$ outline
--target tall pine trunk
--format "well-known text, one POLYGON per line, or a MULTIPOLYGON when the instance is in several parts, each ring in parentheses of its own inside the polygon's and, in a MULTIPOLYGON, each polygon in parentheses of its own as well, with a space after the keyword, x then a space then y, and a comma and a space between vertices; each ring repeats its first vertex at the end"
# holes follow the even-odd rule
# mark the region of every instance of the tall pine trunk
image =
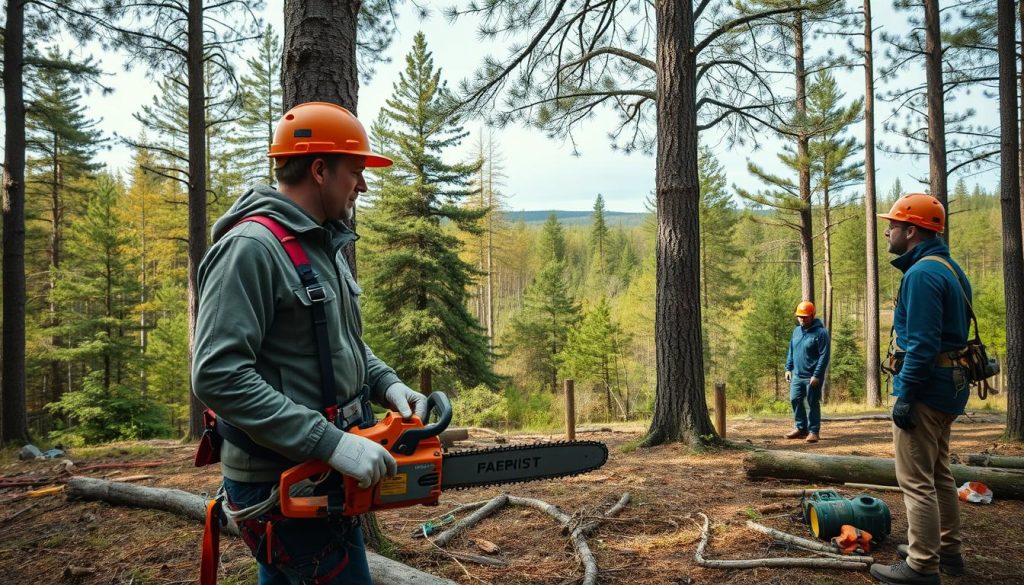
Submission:
POLYGON ((1006 317, 1006 354, 1005 365, 1008 393, 1007 418, 1007 434, 1011 439, 1024 440, 1024 250, 1020 210, 1021 197, 1017 119, 1015 29, 1014 0, 997 0, 1001 145, 1001 200, 1006 317))
POLYGON ((879 292, 877 249, 876 185, 875 174, 874 125, 873 37, 871 11, 871 0, 864 0, 865 105, 864 110, 865 138, 864 148, 865 158, 865 196, 866 290, 865 320, 866 324, 865 340, 867 363, 865 381, 865 388, 868 407, 878 407, 881 403, 880 357, 879 306, 878 300, 879 292))
POLYGON ((696 117, 696 65, 693 5, 688 1, 657 0, 655 4, 657 35, 657 121, 656 200, 657 215, 655 336, 656 342, 656 394, 652 422, 643 444, 648 447, 676 440, 693 444, 701 442, 703 437, 717 436, 708 415, 704 388, 703 347, 701 338, 699 205, 700 197, 697 160, 698 139, 696 117))
MULTIPOLYGON (((831 253, 831 242, 830 233, 832 228, 830 208, 829 189, 826 185, 823 191, 822 207, 823 221, 823 264, 824 280, 823 284, 824 310, 824 326, 831 339, 833 333, 834 298, 833 289, 833 277, 831 253)), ((830 401, 830 383, 827 370, 825 376, 821 381, 822 395, 821 399, 823 403, 830 401)))
MULTIPOLYGON (((188 77, 188 134, 189 168, 188 203, 188 328, 189 356, 193 353, 198 305, 197 273, 199 265, 207 249, 207 195, 205 97, 203 31, 203 0, 189 0, 187 65, 188 77)), ((190 391, 190 405, 188 439, 199 439, 203 431, 203 403, 190 391)))
POLYGON ((944 104, 942 62, 942 49, 939 4, 938 0, 924 0, 925 54, 927 94, 928 140, 930 187, 931 195, 940 200, 947 210, 945 229, 942 236, 948 244, 950 231, 950 211, 948 202, 947 175, 947 159, 944 120, 944 104))
MULTIPOLYGON (((361 0, 285 0, 284 13, 283 63, 281 71, 283 94, 283 107, 286 111, 299 104, 314 101, 328 102, 343 106, 357 116, 359 82, 356 57, 357 21, 361 0)), ((356 245, 354 241, 343 250, 353 275, 357 275, 356 245)), ((349 225, 355 229, 355 215, 349 225)))
POLYGON ((803 300, 815 301, 813 235, 813 225, 812 221, 810 172, 808 156, 809 138, 806 125, 806 79, 804 35, 802 12, 794 12, 793 28, 796 98, 795 104, 798 130, 797 143, 798 178, 799 194, 804 207, 800 212, 800 245, 801 291, 803 300))
POLYGON ((4 42, 5 146, 3 217, 3 282, 2 385, 0 389, 0 442, 20 442, 28 440, 28 430, 26 404, 26 319, 25 236, 25 110, 23 92, 25 3, 18 0, 9 0, 7 4, 4 42))
MULTIPOLYGON (((53 179, 50 195, 50 212, 51 228, 49 242, 49 270, 47 287, 48 299, 49 326, 55 330, 61 325, 55 295, 59 268, 61 261, 63 212, 63 204, 61 193, 63 178, 59 158, 59 142, 55 131, 53 137, 51 163, 51 175, 53 179)), ((50 371, 49 382, 50 388, 48 402, 57 402, 63 393, 63 382, 61 374, 61 362, 54 358, 50 363, 50 371)), ((60 335, 52 335, 50 339, 51 346, 55 349, 63 348, 63 341, 60 335)))

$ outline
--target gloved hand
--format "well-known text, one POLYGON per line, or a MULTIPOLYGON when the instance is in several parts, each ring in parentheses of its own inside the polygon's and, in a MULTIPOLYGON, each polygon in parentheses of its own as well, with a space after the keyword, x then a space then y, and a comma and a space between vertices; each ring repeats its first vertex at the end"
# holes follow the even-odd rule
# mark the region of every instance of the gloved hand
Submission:
POLYGON ((341 439, 328 461, 331 467, 344 475, 350 476, 356 479, 360 488, 366 488, 379 482, 385 475, 392 476, 397 472, 397 465, 395 459, 384 447, 372 440, 346 432, 341 439))
POLYGON ((784 376, 787 383, 791 382, 792 378, 792 372, 788 370, 787 369, 784 376))
POLYGON ((420 419, 425 424, 428 411, 427 397, 420 393, 413 390, 401 382, 396 382, 387 388, 385 392, 385 399, 404 419, 408 419, 415 413, 420 419))
POLYGON ((912 409, 913 403, 904 396, 899 396, 893 406, 892 415, 892 419, 895 425, 901 429, 907 431, 912 431, 916 426, 912 421, 912 409))
POLYGON ((815 387, 816 387, 820 386, 821 382, 821 381, 818 377, 814 376, 812 376, 809 382, 810 386, 815 387))

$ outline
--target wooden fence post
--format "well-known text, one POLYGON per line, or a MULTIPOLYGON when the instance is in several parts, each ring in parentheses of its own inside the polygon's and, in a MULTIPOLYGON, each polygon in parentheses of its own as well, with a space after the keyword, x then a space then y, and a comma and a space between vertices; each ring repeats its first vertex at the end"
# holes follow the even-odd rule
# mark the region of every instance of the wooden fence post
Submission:
POLYGON ((715 407, 716 429, 718 434, 722 439, 726 438, 726 385, 722 382, 717 382, 714 384, 715 396, 715 407))
POLYGON ((565 406, 566 428, 566 435, 568 440, 575 440, 576 433, 575 430, 575 410, 574 387, 574 382, 571 378, 564 380, 565 406))

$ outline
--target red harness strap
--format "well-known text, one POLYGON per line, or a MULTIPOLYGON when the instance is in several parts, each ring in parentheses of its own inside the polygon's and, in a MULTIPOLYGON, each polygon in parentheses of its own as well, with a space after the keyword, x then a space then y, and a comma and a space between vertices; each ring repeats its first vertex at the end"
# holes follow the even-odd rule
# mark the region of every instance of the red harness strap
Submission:
POLYGON ((219 560, 219 545, 221 525, 225 518, 222 508, 223 498, 217 498, 207 502, 207 510, 201 554, 201 564, 200 585, 216 585, 219 560))

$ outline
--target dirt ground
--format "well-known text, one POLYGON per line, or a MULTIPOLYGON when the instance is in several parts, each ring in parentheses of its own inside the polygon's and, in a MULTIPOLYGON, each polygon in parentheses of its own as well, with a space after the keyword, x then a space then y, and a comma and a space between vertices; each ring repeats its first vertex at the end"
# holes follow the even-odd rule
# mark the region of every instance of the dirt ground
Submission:
MULTIPOLYGON (((638 426, 615 426, 612 430, 582 434, 578 437, 607 442, 611 454, 606 466, 587 475, 553 481, 445 493, 438 508, 421 507, 378 513, 379 522, 401 561, 464 584, 570 584, 582 581, 583 570, 567 537, 549 516, 533 509, 508 507, 453 541, 446 550, 481 555, 483 540, 497 545, 498 551, 489 555, 507 562, 507 567, 491 567, 454 559, 431 543, 410 538, 409 533, 423 520, 441 515, 458 504, 484 500, 500 493, 542 499, 571 515, 595 517, 614 504, 625 491, 633 496, 628 508, 588 537, 600 570, 599 583, 691 584, 806 584, 873 583, 867 572, 778 569, 724 570, 700 568, 693 558, 700 535, 697 512, 709 514, 714 529, 707 556, 716 560, 808 555, 771 545, 767 538, 744 527, 746 519, 757 516, 752 507, 776 501, 786 502, 788 511, 761 517, 760 522, 801 536, 810 536, 798 517, 799 499, 765 499, 758 494, 762 488, 822 486, 774 481, 749 481, 744 475, 741 450, 720 450, 696 454, 679 445, 629 450, 644 429, 638 426)), ((67 500, 62 494, 26 498, 28 488, 0 489, 0 583, 153 584, 187 584, 198 580, 200 524, 162 512, 67 500), (78 578, 66 575, 70 566, 96 569, 78 578)), ((964 505, 961 512, 968 572, 962 579, 945 578, 945 583, 1024 583, 1024 502, 998 499, 991 506, 964 505)), ((783 419, 729 419, 728 438, 760 447, 801 450, 805 452, 893 457, 887 421, 823 422, 823 441, 814 445, 781 439, 791 423, 783 419)), ((155 441, 70 457, 78 466, 137 461, 166 461, 158 467, 139 469, 97 469, 83 475, 114 478, 140 474, 155 475, 139 484, 183 489, 195 493, 214 493, 220 480, 218 467, 195 469, 191 464, 193 446, 167 441, 155 441)), ((959 422, 954 426, 953 451, 958 454, 985 452, 1024 456, 1024 445, 1001 442, 1002 422, 959 422)), ((220 583, 237 585, 256 582, 255 563, 239 538, 223 539, 220 583)), ((893 513, 893 535, 873 555, 882 563, 896 560, 895 543, 905 541, 905 508, 898 493, 878 492, 893 513)), ((0 476, 24 478, 54 476, 54 462, 18 462, 8 449, 0 463, 0 476)), ((515 435, 512 443, 558 436, 515 435)), ((482 446, 492 446, 489 434, 473 434, 482 446)))

